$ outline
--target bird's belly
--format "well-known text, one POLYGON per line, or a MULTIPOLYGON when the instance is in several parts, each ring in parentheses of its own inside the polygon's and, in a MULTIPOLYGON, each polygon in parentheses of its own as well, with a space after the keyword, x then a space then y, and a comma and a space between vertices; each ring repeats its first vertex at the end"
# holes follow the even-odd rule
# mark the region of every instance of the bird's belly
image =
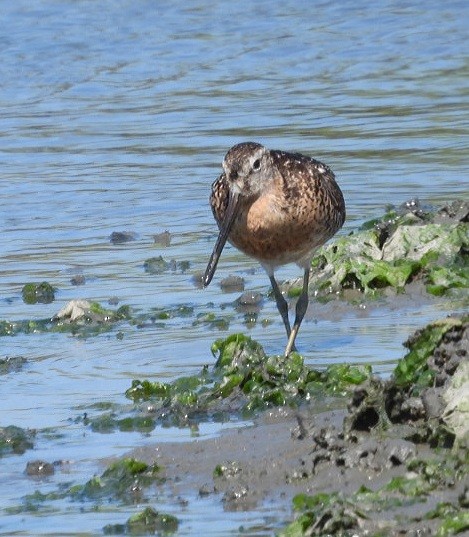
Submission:
POLYGON ((233 245, 246 254, 264 263, 276 266, 291 263, 302 263, 317 247, 325 242, 332 234, 326 230, 321 222, 316 220, 313 214, 296 212, 293 208, 283 210, 272 203, 266 207, 266 199, 255 202, 248 210, 241 213, 235 221, 228 239, 233 245))

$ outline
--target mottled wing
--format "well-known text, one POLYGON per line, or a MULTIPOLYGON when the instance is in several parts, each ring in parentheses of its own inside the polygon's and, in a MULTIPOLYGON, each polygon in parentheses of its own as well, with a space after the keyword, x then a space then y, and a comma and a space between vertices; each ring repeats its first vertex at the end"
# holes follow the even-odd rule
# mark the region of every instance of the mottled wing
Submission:
POLYGON ((317 160, 298 153, 291 153, 275 150, 270 152, 275 165, 281 174, 283 181, 284 200, 288 204, 293 203, 298 205, 299 211, 307 211, 313 206, 324 219, 329 220, 329 227, 332 234, 342 227, 345 220, 345 204, 343 196, 332 171, 327 165, 317 160))
POLYGON ((222 173, 213 183, 210 197, 209 201, 215 219, 219 227, 223 221, 229 197, 229 187, 227 179, 225 173, 222 173))

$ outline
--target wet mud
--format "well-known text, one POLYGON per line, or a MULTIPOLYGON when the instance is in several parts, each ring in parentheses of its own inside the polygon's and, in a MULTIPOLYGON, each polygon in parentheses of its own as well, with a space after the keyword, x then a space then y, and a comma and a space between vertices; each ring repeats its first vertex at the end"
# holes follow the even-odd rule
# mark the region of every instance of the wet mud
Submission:
MULTIPOLYGON (((355 388, 348 397, 312 398, 297 408, 281 407, 266 411, 256 419, 253 426, 231 430, 214 439, 193 441, 189 443, 164 443, 134 450, 132 457, 162 466, 166 478, 165 485, 176 498, 213 495, 225 510, 251 510, 266 504, 285 510, 285 506, 291 506, 291 515, 271 529, 286 535, 447 535, 468 530, 467 510, 469 506, 468 447, 468 429, 456 431, 448 417, 449 405, 446 396, 458 371, 463 371, 469 360, 469 319, 451 317, 415 333, 406 344, 409 351, 390 379, 385 381, 372 377, 355 388), (437 332, 433 344, 426 348, 422 341, 430 341, 429 329, 437 332)), ((465 378, 466 390, 463 397, 467 404, 469 379, 465 378)), ((467 411, 462 409, 462 423, 467 423, 467 411)))

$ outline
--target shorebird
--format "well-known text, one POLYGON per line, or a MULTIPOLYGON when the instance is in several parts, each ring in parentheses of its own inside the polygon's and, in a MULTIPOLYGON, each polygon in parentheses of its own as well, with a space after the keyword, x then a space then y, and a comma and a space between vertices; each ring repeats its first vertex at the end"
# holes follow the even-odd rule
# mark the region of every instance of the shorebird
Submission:
POLYGON ((223 171, 213 184, 210 199, 212 211, 219 228, 219 234, 203 278, 204 287, 209 285, 215 272, 219 258, 227 240, 242 252, 259 261, 269 277, 278 309, 286 329, 288 340, 285 352, 286 357, 295 349, 295 340, 309 303, 308 290, 311 262, 316 249, 332 237, 343 225, 345 218, 345 205, 343 196, 332 171, 328 166, 319 161, 301 154, 268 149, 259 143, 245 142, 233 146, 227 153, 222 163, 223 171), (290 324, 287 303, 280 290, 274 274, 276 268, 289 263, 294 263, 304 270, 302 291, 297 301, 293 328, 290 324))

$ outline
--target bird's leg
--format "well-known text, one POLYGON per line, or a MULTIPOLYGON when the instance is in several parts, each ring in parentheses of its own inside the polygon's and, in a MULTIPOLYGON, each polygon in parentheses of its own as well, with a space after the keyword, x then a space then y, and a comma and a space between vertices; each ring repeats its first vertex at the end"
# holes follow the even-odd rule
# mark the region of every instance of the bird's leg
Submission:
POLYGON ((287 333, 287 337, 290 338, 291 330, 288 314, 288 305, 285 299, 280 290, 273 274, 268 276, 269 277, 275 297, 278 310, 281 316, 287 333))
POLYGON ((295 350, 295 340, 299 330, 302 321, 306 312, 308 305, 309 300, 308 289, 310 270, 309 268, 305 269, 303 282, 303 286, 301 294, 298 299, 296 306, 296 314, 294 323, 293 327, 289 336, 288 342, 285 351, 285 357, 287 357, 291 352, 295 350))

